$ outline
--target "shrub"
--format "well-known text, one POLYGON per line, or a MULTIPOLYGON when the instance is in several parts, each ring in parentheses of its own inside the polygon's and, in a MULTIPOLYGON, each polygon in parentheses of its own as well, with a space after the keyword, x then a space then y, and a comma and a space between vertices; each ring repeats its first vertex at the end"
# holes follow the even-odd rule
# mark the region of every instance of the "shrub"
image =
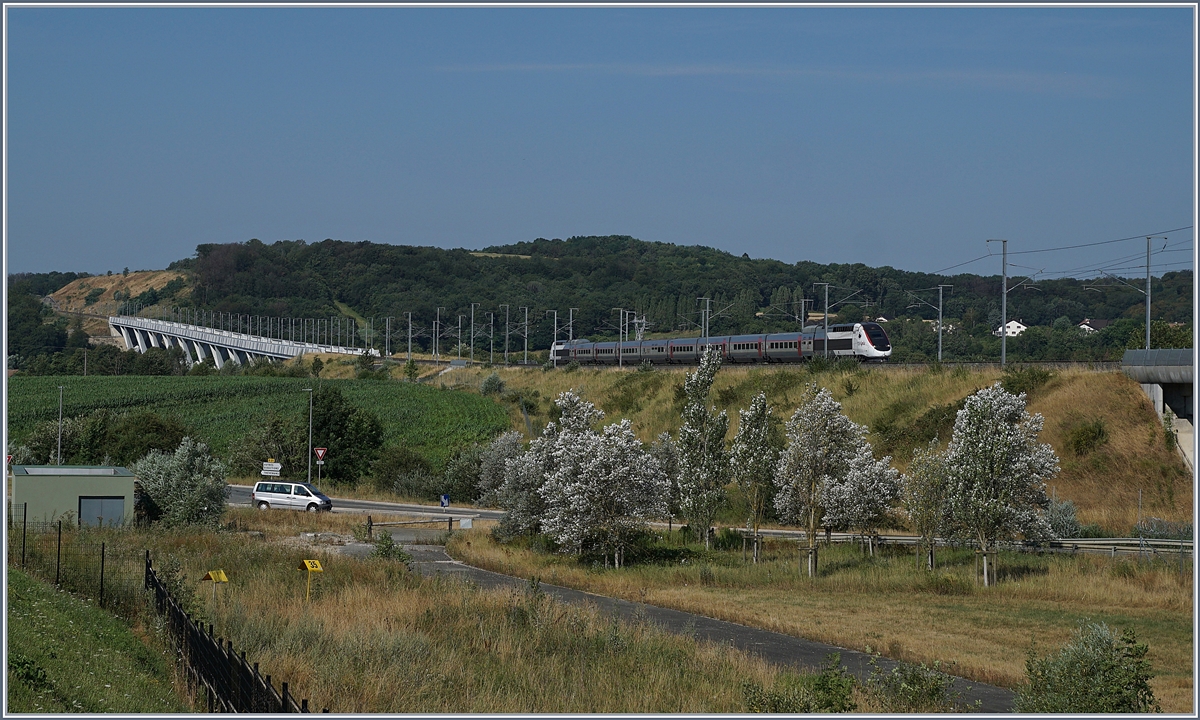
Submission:
POLYGON ((1051 499, 1046 511, 1046 518, 1056 538, 1071 538, 1080 537, 1081 527, 1076 515, 1076 506, 1069 500, 1063 500, 1051 499))
POLYGON ((397 561, 405 563, 406 565, 412 562, 412 556, 403 550, 402 546, 395 543, 391 533, 387 531, 381 531, 376 536, 372 552, 370 557, 397 561))
POLYGON ((481 388, 482 395, 497 395, 503 393, 505 384, 498 373, 493 372, 482 381, 481 388))
POLYGON ((638 367, 638 372, 654 372, 654 367, 650 360, 647 359, 642 361, 638 367))
POLYGON ((569 373, 574 372, 580 369, 581 365, 578 361, 572 360, 565 367, 564 372, 569 373))
POLYGON ((1056 653, 1039 658, 1031 647, 1026 663, 1027 681, 1017 689, 1014 710, 1020 713, 1123 713, 1161 711, 1149 683, 1152 676, 1149 662, 1144 659, 1149 649, 1146 644, 1138 644, 1133 630, 1127 629, 1119 637, 1105 623, 1081 623, 1070 642, 1056 653))
POLYGON ((920 713, 965 711, 969 709, 961 700, 961 694, 952 689, 954 678, 941 670, 941 661, 934 661, 933 666, 897 661, 890 671, 883 670, 878 664, 879 654, 869 660, 871 671, 866 683, 866 689, 884 712, 897 713, 920 713))
POLYGON ((1008 392, 1014 394, 1025 393, 1029 395, 1043 386, 1053 377, 1053 373, 1047 369, 1034 366, 1021 367, 1013 366, 1005 370, 1001 383, 1002 387, 1008 392))
POLYGON ((410 382, 416 382, 419 375, 419 371, 416 362, 410 358, 405 363, 403 371, 406 379, 410 382))
POLYGON ((1076 457, 1083 457, 1108 441, 1108 436, 1105 423, 1100 417, 1093 420, 1077 425, 1069 431, 1066 440, 1067 447, 1076 457))
POLYGON ((371 466, 371 474, 374 485, 377 489, 386 490, 392 489, 397 480, 403 476, 416 474, 425 475, 432 473, 432 468, 429 462, 421 455, 409 447, 401 445, 393 445, 385 448, 371 466))
POLYGON ((152 451, 132 466, 131 470, 139 478, 143 491, 161 513, 160 521, 169 526, 199 524, 215 527, 225 509, 225 468, 221 462, 212 457, 206 445, 186 436, 174 452, 152 451))
POLYGON ((840 654, 835 653, 828 657, 817 674, 796 676, 788 673, 781 674, 774 689, 766 689, 757 683, 747 682, 742 684, 743 698, 748 712, 763 713, 832 713, 851 712, 858 709, 852 698, 855 680, 840 664, 840 654))

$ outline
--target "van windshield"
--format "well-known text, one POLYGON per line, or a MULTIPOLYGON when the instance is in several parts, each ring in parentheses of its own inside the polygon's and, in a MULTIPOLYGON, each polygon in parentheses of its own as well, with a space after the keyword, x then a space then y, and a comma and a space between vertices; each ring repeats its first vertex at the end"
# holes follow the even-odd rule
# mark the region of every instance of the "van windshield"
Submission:
POLYGON ((318 495, 318 496, 322 494, 316 487, 307 483, 305 483, 297 487, 302 487, 306 488, 314 495, 318 495))

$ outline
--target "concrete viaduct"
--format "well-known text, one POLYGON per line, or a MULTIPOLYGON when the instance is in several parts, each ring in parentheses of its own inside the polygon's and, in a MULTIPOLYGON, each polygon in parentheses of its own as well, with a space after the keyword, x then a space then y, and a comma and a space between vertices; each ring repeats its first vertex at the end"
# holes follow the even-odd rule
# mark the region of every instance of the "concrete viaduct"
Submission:
POLYGON ((286 360, 308 353, 336 353, 360 356, 365 350, 359 348, 301 342, 270 338, 169 321, 131 316, 110 316, 108 320, 111 334, 122 339, 127 349, 134 349, 143 353, 152 347, 168 349, 176 346, 183 350, 189 366, 210 358, 218 369, 229 362, 241 365, 250 364, 259 359, 286 360))

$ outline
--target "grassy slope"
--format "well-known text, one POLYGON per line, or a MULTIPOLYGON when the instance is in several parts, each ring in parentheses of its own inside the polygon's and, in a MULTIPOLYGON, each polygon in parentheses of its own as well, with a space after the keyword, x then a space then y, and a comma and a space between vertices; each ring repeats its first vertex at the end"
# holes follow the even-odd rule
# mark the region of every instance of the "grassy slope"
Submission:
MULTIPOLYGON (((69 415, 82 414, 101 407, 142 408, 175 414, 209 441, 216 452, 223 453, 232 441, 272 409, 287 414, 306 413, 307 395, 302 390, 314 381, 298 378, 243 377, 32 377, 9 378, 9 428, 15 443, 37 422, 57 418, 57 385, 66 383, 65 412, 69 415)), ((337 381, 350 402, 376 412, 384 425, 386 442, 404 442, 427 456, 435 465, 442 465, 457 446, 487 438, 506 427, 505 410, 489 399, 427 386, 395 381, 337 381)))
MULTIPOLYGON (((1142 490, 1144 514, 1175 520, 1191 520, 1192 485, 1179 457, 1165 447, 1162 428, 1137 384, 1119 372, 1061 371, 1029 398, 1029 410, 1046 417, 1042 440, 1051 444, 1060 458, 1062 471, 1052 484, 1059 497, 1075 501, 1082 523, 1097 523, 1113 533, 1126 534, 1136 520, 1138 489, 1142 490), (1099 418, 1104 422, 1110 440, 1086 457, 1076 457, 1066 448, 1067 433, 1077 424, 1099 418)), ((808 381, 829 388, 850 419, 876 429, 885 418, 902 427, 916 424, 922 413, 935 406, 953 403, 1001 378, 998 369, 933 371, 893 366, 864 368, 853 374, 835 371, 813 374, 801 368, 726 367, 717 374, 711 398, 730 415, 729 441, 736 434, 738 409, 748 407, 752 396, 760 390, 766 392, 776 417, 786 421, 794 410, 808 381), (847 382, 858 388, 849 395, 847 382)), ((607 369, 581 369, 576 372, 476 368, 453 370, 439 382, 475 390, 489 373, 498 372, 506 384, 506 394, 530 397, 537 392, 538 412, 531 418, 536 433, 550 418, 552 399, 563 390, 574 389, 605 411, 607 423, 628 417, 642 440, 649 441, 663 431, 678 431, 680 404, 675 393, 687 369, 668 369, 645 373, 607 369)), ((524 432, 525 423, 516 405, 509 405, 511 428, 524 432)), ((893 461, 903 471, 908 453, 900 451, 893 461)), ((878 443, 878 432, 867 437, 878 443)))
POLYGON ((11 567, 8 571, 8 711, 19 713, 109 712, 126 713, 173 713, 189 711, 174 692, 168 661, 145 646, 121 621, 91 605, 32 578, 11 567))

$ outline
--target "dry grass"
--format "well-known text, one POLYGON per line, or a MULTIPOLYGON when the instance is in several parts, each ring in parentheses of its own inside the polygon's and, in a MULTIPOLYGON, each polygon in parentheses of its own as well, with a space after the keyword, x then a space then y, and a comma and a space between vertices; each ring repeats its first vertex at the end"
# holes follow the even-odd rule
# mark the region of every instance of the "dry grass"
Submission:
POLYGON ((714 553, 706 559, 713 580, 705 582, 696 561, 677 566, 635 566, 618 571, 584 567, 568 557, 543 555, 493 543, 485 533, 477 531, 453 537, 448 549, 461 560, 493 570, 523 577, 539 576, 546 582, 673 608, 861 650, 871 647, 899 659, 929 662, 935 659, 957 663, 955 672, 977 681, 1013 686, 1024 677, 1024 657, 1033 642, 1043 652, 1064 644, 1080 619, 1089 618, 1132 629, 1151 647, 1149 658, 1157 674, 1153 688, 1167 711, 1190 711, 1192 700, 1192 587, 1189 574, 1182 583, 1174 565, 1161 563, 1147 567, 1099 556, 1004 556, 1000 563, 1002 582, 991 590, 974 586, 972 554, 947 552, 941 556, 942 569, 935 577, 916 569, 911 551, 894 548, 895 554, 868 560, 851 546, 833 546, 821 556, 825 574, 814 581, 799 576, 795 546, 781 543, 770 546, 762 564, 746 566, 737 553, 714 553))
MULTIPOLYGON (((343 530, 350 517, 235 510, 227 518, 230 528, 220 532, 124 532, 120 543, 150 548, 160 568, 171 557, 180 561, 191 583, 212 567, 225 569, 231 581, 211 598, 208 585, 196 582, 195 606, 201 618, 279 681, 287 681, 295 694, 334 712, 737 712, 745 709, 741 684, 748 680, 770 688, 779 680, 781 671, 742 653, 668 634, 646 623, 621 624, 589 608, 571 607, 527 591, 482 591, 454 581, 420 578, 393 561, 350 558, 315 546, 299 547, 269 540, 302 531, 331 532, 343 530), (313 577, 311 602, 305 602, 305 574, 296 569, 301 559, 320 557, 325 571, 313 577), (239 531, 251 529, 266 533, 265 540, 239 531)), ((869 699, 859 697, 863 708, 870 710, 869 699)))

